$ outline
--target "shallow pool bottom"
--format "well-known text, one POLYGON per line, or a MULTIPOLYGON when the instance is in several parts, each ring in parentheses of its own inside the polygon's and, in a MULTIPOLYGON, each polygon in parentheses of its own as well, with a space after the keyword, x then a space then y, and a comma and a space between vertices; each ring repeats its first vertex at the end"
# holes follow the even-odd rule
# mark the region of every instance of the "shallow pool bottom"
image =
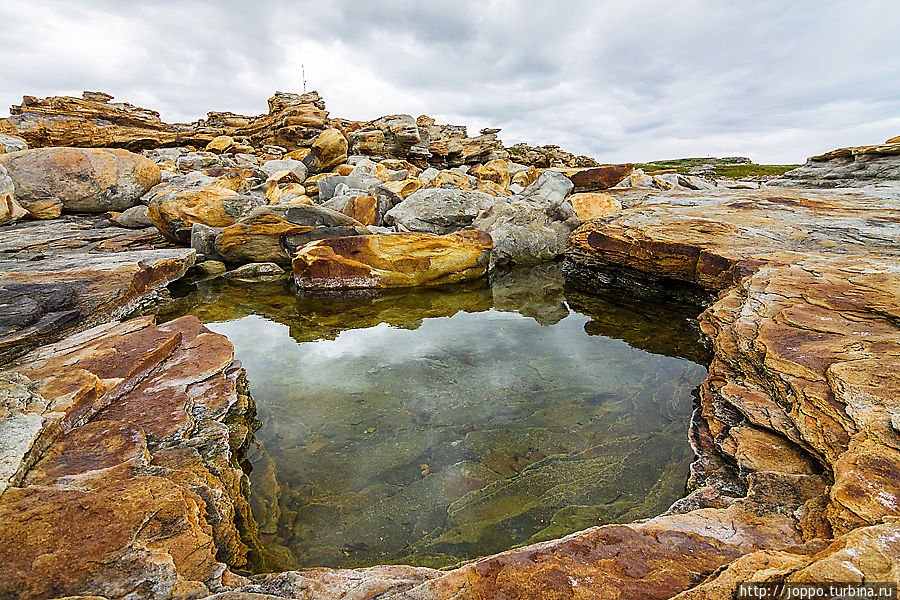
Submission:
POLYGON ((660 513, 682 494, 692 453, 686 438, 694 391, 707 373, 693 318, 698 307, 586 295, 565 288, 555 264, 507 273, 492 282, 392 294, 371 298, 295 298, 287 288, 208 283, 197 286, 190 308, 215 331, 227 335, 247 370, 261 425, 250 454, 251 502, 263 541, 285 569, 312 566, 350 567, 395 563, 441 567, 610 522, 626 522, 660 513))

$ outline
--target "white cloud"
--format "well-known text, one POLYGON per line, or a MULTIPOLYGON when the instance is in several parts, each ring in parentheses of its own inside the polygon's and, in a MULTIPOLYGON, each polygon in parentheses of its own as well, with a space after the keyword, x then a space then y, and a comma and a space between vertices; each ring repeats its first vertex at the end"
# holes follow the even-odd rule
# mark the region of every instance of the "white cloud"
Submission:
POLYGON ((483 127, 501 127, 504 142, 555 143, 571 151, 611 161, 731 154, 746 155, 762 162, 792 162, 843 145, 877 143, 900 133, 900 38, 895 31, 900 5, 893 0, 823 0, 732 2, 639 0, 634 2, 473 0, 452 3, 405 0, 240 3, 232 0, 164 0, 150 4, 123 0, 100 0, 87 4, 66 0, 0 4, 0 50, 5 58, 0 77, 0 106, 20 103, 21 95, 79 94, 82 89, 105 90, 127 101, 160 111, 167 121, 188 121, 218 109, 259 115, 274 90, 300 90, 303 64, 311 87, 321 91, 333 115, 364 120, 398 111, 468 125, 471 135, 483 127))

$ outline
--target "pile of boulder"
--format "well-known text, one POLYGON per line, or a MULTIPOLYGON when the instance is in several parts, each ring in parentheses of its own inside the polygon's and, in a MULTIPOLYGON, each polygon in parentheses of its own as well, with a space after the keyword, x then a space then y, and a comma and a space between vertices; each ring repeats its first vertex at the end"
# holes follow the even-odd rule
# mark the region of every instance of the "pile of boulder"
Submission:
POLYGON ((116 226, 135 229, 156 228, 170 245, 188 246, 196 252, 196 273, 243 278, 273 278, 291 268, 300 289, 331 289, 431 285, 474 278, 505 265, 535 263, 561 256, 570 234, 585 220, 614 212, 622 207, 614 198, 596 193, 629 178, 633 165, 571 166, 593 162, 549 147, 532 150, 519 144, 512 154, 543 166, 512 161, 493 129, 468 138, 465 127, 437 124, 427 116, 391 115, 365 123, 329 118, 319 94, 277 94, 269 99, 269 114, 252 118, 230 113, 210 113, 208 119, 188 126, 165 125, 157 113, 126 104, 112 104, 108 95, 87 91, 82 98, 26 98, 9 119, 0 120, 0 195, 0 224, 23 218, 52 219, 65 213, 102 213, 116 226), (76 145, 119 146, 112 148, 72 147, 76 145))

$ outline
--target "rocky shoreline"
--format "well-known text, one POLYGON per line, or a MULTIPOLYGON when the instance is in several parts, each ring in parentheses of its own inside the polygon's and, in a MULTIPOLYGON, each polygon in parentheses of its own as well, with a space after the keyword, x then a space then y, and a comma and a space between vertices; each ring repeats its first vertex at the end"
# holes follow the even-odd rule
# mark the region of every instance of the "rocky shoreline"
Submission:
POLYGON ((329 118, 318 95, 276 94, 260 118, 218 112, 193 125, 167 125, 154 113, 87 91, 83 98, 27 99, 0 123, 0 192, 5 193, 0 264, 0 359, 5 363, 0 381, 0 598, 297 598, 730 598, 738 581, 896 581, 900 579, 900 212, 895 140, 871 150, 849 149, 810 159, 815 164, 840 161, 840 177, 823 179, 807 166, 756 190, 695 177, 634 173, 630 165, 597 165, 554 148, 504 147, 492 129, 470 139, 464 129, 400 115, 363 123, 329 118), (240 462, 255 427, 245 376, 229 342, 189 316, 158 325, 151 316, 111 323, 187 273, 266 279, 290 266, 298 286, 332 290, 437 284, 477 277, 510 263, 530 264, 563 256, 570 280, 581 288, 694 289, 719 295, 699 319, 715 353, 690 428, 695 454, 687 495, 659 517, 636 523, 597 527, 556 540, 505 552, 445 571, 403 566, 308 570, 244 577, 249 564, 262 571, 270 560, 259 543, 240 462), (852 172, 868 186, 824 190, 852 172))

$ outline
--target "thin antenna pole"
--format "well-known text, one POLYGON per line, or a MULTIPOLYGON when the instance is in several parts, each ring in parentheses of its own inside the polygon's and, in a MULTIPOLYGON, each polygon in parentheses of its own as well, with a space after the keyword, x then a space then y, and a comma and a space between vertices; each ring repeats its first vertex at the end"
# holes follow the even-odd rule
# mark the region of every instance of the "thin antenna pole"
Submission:
POLYGON ((305 95, 306 91, 306 86, 305 69, 305 65, 302 65, 302 70, 303 88, 303 92, 305 95))

